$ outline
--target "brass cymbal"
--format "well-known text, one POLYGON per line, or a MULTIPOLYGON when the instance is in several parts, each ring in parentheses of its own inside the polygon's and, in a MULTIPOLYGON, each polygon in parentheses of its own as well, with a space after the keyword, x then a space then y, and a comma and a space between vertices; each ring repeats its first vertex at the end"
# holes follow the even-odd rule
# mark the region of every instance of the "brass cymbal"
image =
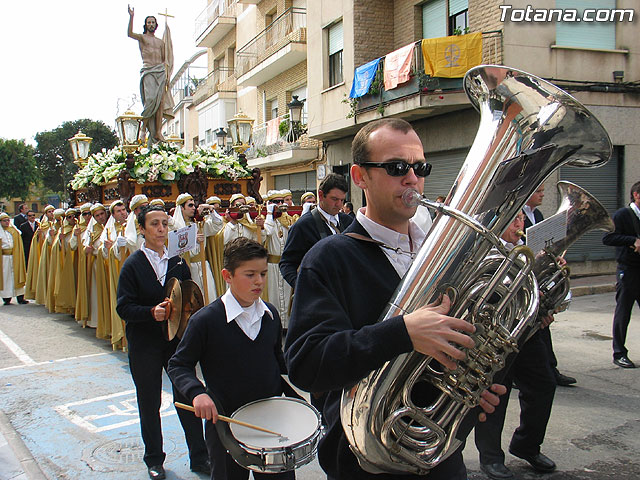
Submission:
POLYGON ((179 280, 175 278, 170 278, 167 283, 166 288, 166 296, 170 301, 170 305, 168 317, 166 323, 166 328, 165 332, 167 340, 172 341, 180 327, 180 320, 182 313, 182 289, 179 280))
POLYGON ((201 290, 197 283, 192 280, 186 280, 181 283, 182 295, 182 309, 179 328, 177 334, 178 338, 182 338, 183 334, 187 327, 190 317, 197 311, 204 306, 204 298, 201 290))

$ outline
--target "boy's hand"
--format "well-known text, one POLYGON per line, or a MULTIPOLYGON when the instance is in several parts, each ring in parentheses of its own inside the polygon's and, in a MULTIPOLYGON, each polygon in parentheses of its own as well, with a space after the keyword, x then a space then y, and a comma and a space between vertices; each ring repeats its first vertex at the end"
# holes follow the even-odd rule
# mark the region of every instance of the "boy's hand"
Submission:
POLYGON ((193 406, 195 409, 195 415, 200 418, 210 420, 214 423, 218 421, 218 414, 217 409, 213 401, 210 396, 205 393, 196 396, 193 400, 193 406))

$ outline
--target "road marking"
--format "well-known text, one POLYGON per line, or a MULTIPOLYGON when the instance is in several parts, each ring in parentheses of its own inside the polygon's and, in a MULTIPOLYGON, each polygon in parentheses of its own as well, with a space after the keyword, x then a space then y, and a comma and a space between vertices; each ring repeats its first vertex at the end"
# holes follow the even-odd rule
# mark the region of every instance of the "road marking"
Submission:
MULTIPOLYGON (((63 358, 61 359, 49 360, 41 362, 36 362, 32 360, 33 363, 27 364, 30 366, 39 366, 53 363, 62 362, 100 356, 107 355, 111 355, 113 352, 105 352, 103 353, 89 354, 85 355, 63 358)), ((13 370, 17 369, 24 368, 24 365, 17 365, 13 366, 0 368, 0 372, 4 371, 13 370)))
POLYGON ((28 365, 36 365, 36 362, 23 350, 4 333, 0 329, 0 339, 5 345, 23 364, 28 365))
MULTIPOLYGON (((112 430, 139 423, 137 401, 134 389, 64 404, 53 407, 57 413, 76 425, 92 433, 99 433, 112 430)), ((160 417, 176 415, 171 394, 163 390, 161 400, 160 417)))

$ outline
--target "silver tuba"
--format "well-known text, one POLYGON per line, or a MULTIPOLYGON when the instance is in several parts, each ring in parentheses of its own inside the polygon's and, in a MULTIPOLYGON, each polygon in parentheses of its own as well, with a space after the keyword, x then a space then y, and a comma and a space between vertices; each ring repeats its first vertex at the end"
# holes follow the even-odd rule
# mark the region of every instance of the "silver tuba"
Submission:
POLYGON ((566 236, 550 243, 541 251, 536 253, 533 271, 538 281, 541 294, 539 313, 546 314, 566 310, 571 300, 569 276, 569 267, 558 265, 557 257, 562 257, 573 243, 584 234, 592 230, 600 230, 611 232, 616 228, 605 207, 592 195, 580 186, 567 181, 559 181, 557 187, 561 202, 556 214, 564 214, 567 218, 567 231, 566 236))
POLYGON ((449 315, 467 320, 476 326, 476 348, 466 351, 467 359, 458 363, 456 371, 447 371, 430 357, 414 352, 401 355, 342 392, 341 421, 352 450, 364 470, 373 473, 425 473, 452 454, 463 442, 475 423, 480 394, 492 384, 495 374, 504 368, 508 357, 527 336, 535 321, 538 304, 538 287, 533 271, 534 255, 524 246, 507 253, 498 238, 535 190, 554 170, 565 164, 586 167, 597 167, 607 162, 612 152, 612 145, 604 128, 576 99, 548 82, 524 72, 502 66, 480 66, 469 70, 464 79, 464 88, 472 104, 481 114, 479 129, 471 149, 444 204, 430 202, 413 190, 405 191, 405 202, 411 205, 423 204, 439 211, 428 236, 379 321, 411 312, 437 299, 441 293, 447 292, 453 301, 449 315), (416 402, 417 392, 430 391, 429 401, 416 402))

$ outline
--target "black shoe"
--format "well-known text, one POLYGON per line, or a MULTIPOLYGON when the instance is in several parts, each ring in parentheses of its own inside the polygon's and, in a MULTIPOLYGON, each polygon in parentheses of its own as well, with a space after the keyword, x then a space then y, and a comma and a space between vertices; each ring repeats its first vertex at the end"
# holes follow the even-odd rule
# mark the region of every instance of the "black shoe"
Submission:
POLYGON ((514 478, 513 473, 502 463, 496 463, 492 464, 480 464, 480 468, 482 472, 483 472, 492 479, 509 479, 514 478))
POLYGON ((190 468, 192 472, 201 473, 205 474, 210 475, 211 471, 211 465, 209 460, 208 459, 203 463, 192 463, 190 467, 190 468))
POLYGON ((618 366, 624 368, 636 368, 636 365, 625 355, 622 356, 617 358, 613 358, 613 363, 618 366))
POLYGON ((569 386, 574 384, 577 382, 576 378, 569 376, 563 374, 559 372, 556 372, 555 379, 556 377, 556 384, 559 386, 569 386))
POLYGON ((9 305, 11 304, 11 300, 10 299, 8 300, 4 300, 4 305, 9 305))
POLYGON ((539 453, 535 455, 524 455, 520 454, 516 451, 509 447, 509 452, 513 455, 524 460, 530 464, 536 471, 544 473, 553 472, 556 468, 556 464, 549 458, 543 454, 539 453))
POLYGON ((18 299, 18 303, 21 304, 29 304, 30 302, 28 300, 22 299, 18 299))
POLYGON ((154 466, 148 467, 148 471, 149 477, 153 480, 161 480, 166 478, 166 476, 165 471, 162 465, 158 465, 154 466))

